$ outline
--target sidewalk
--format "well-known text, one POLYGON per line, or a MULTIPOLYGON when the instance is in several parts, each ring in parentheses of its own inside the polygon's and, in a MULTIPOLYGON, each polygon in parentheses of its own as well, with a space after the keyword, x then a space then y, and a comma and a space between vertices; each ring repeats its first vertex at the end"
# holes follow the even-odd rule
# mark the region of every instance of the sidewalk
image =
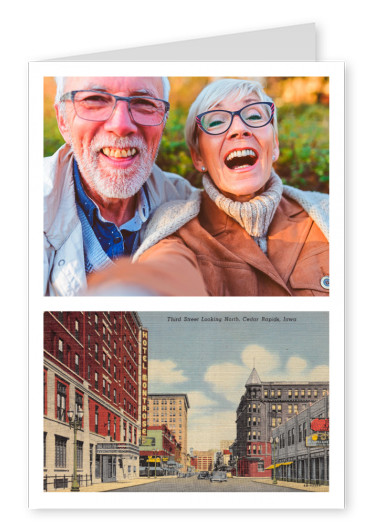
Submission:
MULTIPOLYGON (((151 478, 141 477, 143 478, 138 478, 126 480, 121 482, 98 483, 88 486, 80 486, 80 492, 102 492, 141 485, 147 483, 151 483, 156 481, 160 481, 164 477, 151 478)), ((70 492, 70 485, 69 488, 60 488, 51 490, 48 492, 70 492)))
MULTIPOLYGON (((277 480, 277 485, 291 488, 307 492, 329 492, 329 485, 322 485, 318 486, 312 485, 306 485, 303 483, 292 482, 280 480, 277 480)), ((273 480, 264 478, 252 478, 252 481, 257 482, 263 483, 271 485, 273 484, 273 480)))

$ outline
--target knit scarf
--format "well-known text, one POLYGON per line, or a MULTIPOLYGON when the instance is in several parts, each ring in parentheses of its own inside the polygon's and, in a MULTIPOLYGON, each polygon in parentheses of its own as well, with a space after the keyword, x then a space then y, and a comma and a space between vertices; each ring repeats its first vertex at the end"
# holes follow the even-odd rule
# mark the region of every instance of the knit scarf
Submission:
POLYGON ((203 175, 203 185, 206 192, 216 206, 239 223, 254 240, 263 252, 267 254, 267 233, 271 222, 281 199, 283 188, 282 182, 278 175, 272 169, 270 178, 266 185, 266 190, 256 197, 247 202, 234 201, 226 197, 221 193, 207 174, 203 175))

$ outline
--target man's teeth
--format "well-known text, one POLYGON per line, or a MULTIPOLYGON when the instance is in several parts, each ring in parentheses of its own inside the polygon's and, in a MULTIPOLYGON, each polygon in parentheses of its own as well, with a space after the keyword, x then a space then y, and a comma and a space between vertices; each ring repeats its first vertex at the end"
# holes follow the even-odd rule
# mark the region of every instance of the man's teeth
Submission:
POLYGON ((228 161, 232 160, 235 157, 241 157, 250 156, 255 157, 257 156, 254 150, 250 149, 243 149, 245 150, 240 150, 231 152, 226 159, 228 161))
POLYGON ((115 149, 106 147, 102 149, 102 150, 105 155, 114 158, 124 158, 128 157, 133 156, 135 155, 137 151, 135 148, 125 149, 115 149))

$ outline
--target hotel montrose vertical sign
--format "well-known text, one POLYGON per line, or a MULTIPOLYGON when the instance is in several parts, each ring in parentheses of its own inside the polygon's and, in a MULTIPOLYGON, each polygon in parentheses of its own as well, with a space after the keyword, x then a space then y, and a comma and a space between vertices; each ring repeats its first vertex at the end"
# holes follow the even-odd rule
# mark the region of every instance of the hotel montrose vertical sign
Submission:
POLYGON ((141 382, 142 380, 141 389, 141 434, 142 444, 144 444, 147 436, 147 414, 148 392, 148 331, 142 328, 141 335, 141 382))

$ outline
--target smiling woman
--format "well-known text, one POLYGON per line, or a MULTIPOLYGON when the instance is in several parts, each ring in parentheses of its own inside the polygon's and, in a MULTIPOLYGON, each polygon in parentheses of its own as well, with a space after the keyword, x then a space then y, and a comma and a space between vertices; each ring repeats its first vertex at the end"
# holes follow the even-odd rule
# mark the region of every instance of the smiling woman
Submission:
POLYGON ((165 286, 162 281, 153 287, 158 293, 180 295, 189 293, 189 282, 194 287, 200 286, 200 295, 261 296, 328 296, 329 288, 328 195, 315 192, 306 192, 284 185, 272 167, 280 153, 277 122, 277 111, 273 102, 258 82, 234 79, 220 79, 205 87, 190 108, 186 125, 186 140, 196 169, 202 173, 204 190, 199 201, 176 205, 162 205, 155 214, 154 222, 167 237, 153 246, 145 239, 134 259, 145 264, 164 264, 165 286), (174 292, 168 284, 171 280, 167 271, 180 275, 181 284, 174 282, 174 292))

